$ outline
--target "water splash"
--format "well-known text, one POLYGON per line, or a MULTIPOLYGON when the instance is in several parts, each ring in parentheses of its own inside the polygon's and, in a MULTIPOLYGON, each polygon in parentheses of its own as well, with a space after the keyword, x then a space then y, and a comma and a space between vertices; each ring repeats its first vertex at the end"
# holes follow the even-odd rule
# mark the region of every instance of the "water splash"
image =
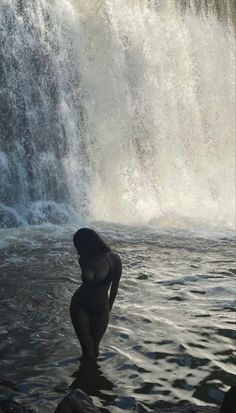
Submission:
MULTIPOLYGON (((5 104, 1 106, 2 154, 0 158, 1 178, 0 201, 7 207, 14 208, 26 221, 30 222, 29 206, 33 203, 54 203, 71 208, 82 216, 115 222, 136 223, 155 222, 159 224, 180 226, 209 225, 232 227, 234 222, 234 75, 234 40, 232 22, 232 1, 225 1, 220 8, 215 1, 200 2, 152 1, 130 2, 126 0, 108 1, 77 2, 70 0, 48 2, 44 0, 28 1, 4 0, 0 26, 4 59, 1 59, 3 76, 0 88, 5 104)), ((50 214, 43 214, 39 213, 39 221, 50 220, 50 214)), ((61 219, 67 221, 67 211, 61 219)))

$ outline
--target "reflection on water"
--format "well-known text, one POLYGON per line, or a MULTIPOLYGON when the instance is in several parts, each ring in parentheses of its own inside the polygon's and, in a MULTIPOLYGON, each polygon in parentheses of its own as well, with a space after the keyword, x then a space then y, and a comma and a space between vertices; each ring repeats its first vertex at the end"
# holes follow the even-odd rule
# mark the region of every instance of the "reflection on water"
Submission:
POLYGON ((71 323, 68 309, 71 297, 81 279, 76 255, 71 241, 74 228, 44 227, 22 229, 5 232, 0 257, 0 275, 1 279, 0 294, 0 393, 12 395, 34 407, 41 413, 51 413, 71 388, 80 388, 92 397, 95 403, 103 412, 120 413, 125 410, 131 412, 138 404, 151 408, 187 401, 196 404, 207 404, 216 405, 221 403, 223 394, 234 381, 235 371, 233 360, 235 348, 233 342, 235 338, 235 242, 229 237, 204 238, 185 233, 161 232, 149 227, 139 229, 114 226, 104 228, 101 224, 99 229, 107 241, 122 257, 124 270, 117 298, 112 312, 109 326, 101 345, 101 354, 96 364, 78 363, 80 348, 71 323))
POLYGON ((113 383, 104 376, 98 363, 95 361, 83 359, 80 363, 79 369, 72 374, 73 380, 71 387, 73 389, 77 388, 82 390, 90 396, 95 396, 101 400, 104 405, 108 404, 114 401, 117 396, 111 392, 114 387, 113 383))

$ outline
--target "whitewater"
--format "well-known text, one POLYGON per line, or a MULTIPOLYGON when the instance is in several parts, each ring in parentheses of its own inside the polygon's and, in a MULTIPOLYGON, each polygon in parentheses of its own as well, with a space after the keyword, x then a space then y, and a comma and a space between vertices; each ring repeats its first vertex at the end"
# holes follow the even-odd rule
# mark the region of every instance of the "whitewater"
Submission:
POLYGON ((214 1, 202 2, 202 6, 192 1, 185 4, 171 0, 165 2, 151 1, 85 1, 4 0, 1 9, 1 95, 2 99, 1 112, 0 193, 1 228, 46 222, 63 223, 76 220, 76 216, 116 223, 156 223, 163 226, 233 228, 235 211, 235 148, 234 45, 233 2, 225 1, 219 9, 214 1))

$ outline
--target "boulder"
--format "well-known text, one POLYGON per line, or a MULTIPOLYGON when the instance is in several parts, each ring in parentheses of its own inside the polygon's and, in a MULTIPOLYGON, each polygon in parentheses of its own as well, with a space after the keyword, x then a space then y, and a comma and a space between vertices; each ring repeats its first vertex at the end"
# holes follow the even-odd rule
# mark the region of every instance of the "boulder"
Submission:
POLYGON ((54 413, 100 413, 100 412, 97 407, 95 407, 91 398, 85 393, 82 390, 78 389, 74 389, 65 397, 63 399, 60 403, 56 409, 54 413))

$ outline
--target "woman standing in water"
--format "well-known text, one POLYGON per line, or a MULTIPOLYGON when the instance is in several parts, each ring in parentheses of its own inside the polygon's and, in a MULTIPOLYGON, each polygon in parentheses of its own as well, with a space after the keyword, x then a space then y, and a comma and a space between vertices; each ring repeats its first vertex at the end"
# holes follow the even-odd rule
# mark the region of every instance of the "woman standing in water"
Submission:
POLYGON ((99 353, 99 344, 108 326, 110 312, 115 300, 122 271, 122 266, 120 257, 110 249, 94 230, 86 228, 82 228, 75 233, 73 238, 75 247, 79 256, 79 262, 82 272, 82 284, 73 295, 70 307, 70 313, 73 325, 81 346, 82 352, 82 356, 93 357, 97 357, 99 353), (110 294, 108 294, 110 288, 110 294))

